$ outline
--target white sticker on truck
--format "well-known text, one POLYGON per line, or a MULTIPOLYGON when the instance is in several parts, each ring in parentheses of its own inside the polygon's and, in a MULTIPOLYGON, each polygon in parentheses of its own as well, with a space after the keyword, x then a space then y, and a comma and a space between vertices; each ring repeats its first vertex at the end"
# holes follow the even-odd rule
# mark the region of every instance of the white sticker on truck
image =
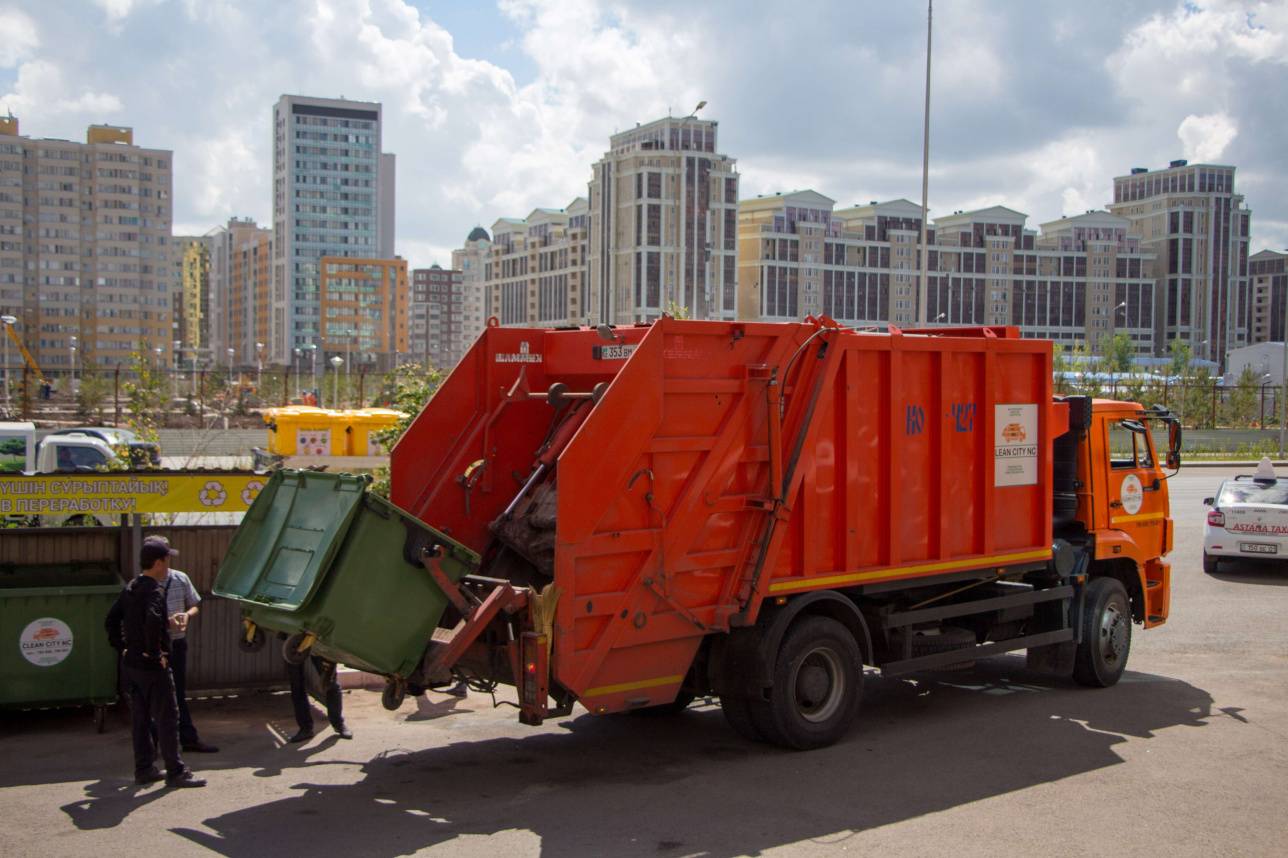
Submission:
POLYGON ((47 617, 33 620, 21 632, 19 641, 21 653, 26 660, 37 667, 48 667, 56 665, 65 660, 72 652, 74 640, 70 627, 64 622, 56 618, 47 617))
POLYGON ((1012 486, 1035 485, 1038 481, 1038 413, 1036 404, 996 404, 994 425, 995 469, 994 486, 1012 486))

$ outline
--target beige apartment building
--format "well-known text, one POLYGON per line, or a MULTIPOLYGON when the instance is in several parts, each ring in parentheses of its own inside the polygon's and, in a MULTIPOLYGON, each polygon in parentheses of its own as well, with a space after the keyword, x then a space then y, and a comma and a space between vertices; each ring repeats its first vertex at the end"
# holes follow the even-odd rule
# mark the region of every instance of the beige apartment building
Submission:
POLYGON ((213 365, 226 366, 230 359, 228 350, 232 349, 231 360, 234 366, 254 366, 259 359, 269 362, 267 349, 272 337, 272 271, 273 233, 271 229, 258 226, 253 219, 235 217, 209 235, 210 248, 208 322, 206 328, 208 337, 195 354, 200 360, 213 365), (256 349, 256 343, 264 344, 266 349, 256 349))
POLYGON ((502 218, 495 222, 483 272, 489 310, 504 325, 540 327, 582 324, 588 319, 586 274, 589 220, 587 200, 579 196, 563 209, 536 209, 525 218, 502 218))
MULTIPOLYGON (((90 125, 84 143, 21 136, 17 117, 0 117, 0 314, 16 316, 19 333, 43 369, 63 371, 88 359, 100 364, 126 364, 134 351, 161 349, 168 364, 172 340, 170 241, 172 218, 172 152, 135 146, 131 127, 90 125)), ((16 368, 20 359, 11 348, 10 363, 16 368)))
POLYGON ((1235 167, 1175 161, 1163 170, 1133 169, 1129 175, 1114 178, 1114 200, 1108 210, 1129 219, 1143 246, 1155 254, 1156 351, 1164 355, 1171 340, 1179 338, 1190 343, 1196 356, 1224 364, 1226 352, 1248 344, 1252 325, 1252 291, 1248 276, 1248 247, 1251 214, 1235 189, 1235 167))
POLYGON ((688 116, 660 119, 610 137, 610 149, 594 166, 589 188, 589 289, 585 313, 592 321, 626 324, 653 319, 669 309, 682 307, 691 319, 736 318, 738 182, 734 159, 717 151, 717 122, 688 116))
POLYGON ((1287 322, 1285 315, 1288 310, 1288 253, 1281 253, 1266 249, 1249 258, 1249 273, 1253 297, 1253 319, 1251 337, 1252 343, 1271 342, 1284 342, 1287 322))
MULTIPOLYGON (((488 319, 493 313, 490 307, 490 292, 485 276, 491 245, 491 237, 486 229, 476 226, 468 235, 463 247, 452 251, 451 268, 461 273, 461 291, 462 303, 459 353, 457 360, 470 348, 481 333, 488 319)), ((584 270, 581 275, 584 283, 584 270)))
MULTIPOLYGON (((1142 354, 1153 351, 1152 257, 1128 231, 1129 221, 1098 211, 1045 224, 1041 236, 1025 227, 1027 216, 1003 206, 940 217, 928 231, 929 265, 926 318, 933 324, 964 325, 1021 324, 1025 336, 1051 338, 1072 347, 1121 330, 1129 334, 1142 354)), ((738 278, 740 318, 782 321, 823 314, 854 327, 916 324, 921 206, 903 199, 833 211, 833 200, 812 190, 744 199, 740 205, 738 278)))

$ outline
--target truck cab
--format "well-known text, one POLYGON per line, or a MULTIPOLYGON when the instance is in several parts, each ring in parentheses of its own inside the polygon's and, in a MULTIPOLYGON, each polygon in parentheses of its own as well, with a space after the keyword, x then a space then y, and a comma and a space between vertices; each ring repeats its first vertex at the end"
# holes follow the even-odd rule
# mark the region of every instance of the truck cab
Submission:
POLYGON ((1170 599, 1170 566, 1160 559, 1172 549, 1173 525, 1169 512, 1168 479, 1180 466, 1181 431, 1179 421, 1163 407, 1147 408, 1135 402, 1069 397, 1071 437, 1057 439, 1057 492, 1061 476, 1059 472, 1061 442, 1077 444, 1075 490, 1078 498, 1076 520, 1057 529, 1057 534, 1088 543, 1093 562, 1123 582, 1131 599, 1133 618, 1148 628, 1166 621, 1170 599), (1159 449, 1160 438, 1166 438, 1166 448, 1159 449))
MULTIPOLYGON (((86 433, 50 434, 37 442, 35 424, 28 422, 0 423, 0 474, 22 474, 89 473, 103 471, 120 459, 115 446, 102 438, 86 433)), ((107 526, 114 524, 112 517, 87 514, 35 516, 27 523, 44 526, 97 524, 107 526)))

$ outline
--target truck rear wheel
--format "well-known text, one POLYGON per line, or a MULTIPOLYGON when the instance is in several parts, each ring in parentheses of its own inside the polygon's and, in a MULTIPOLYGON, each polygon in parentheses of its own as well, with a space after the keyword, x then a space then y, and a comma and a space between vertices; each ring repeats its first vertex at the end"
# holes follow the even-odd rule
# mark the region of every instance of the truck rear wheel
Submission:
POLYGON ((1123 584, 1115 578, 1095 578, 1087 587, 1083 595, 1081 640, 1076 649, 1073 676, 1078 683, 1091 687, 1108 687, 1117 683, 1125 669, 1130 649, 1132 617, 1129 599, 1123 584))
POLYGON ((774 681, 768 701, 749 701, 752 722, 767 741, 796 749, 812 749, 832 744, 842 737, 855 719, 861 702, 863 668, 860 648, 849 630, 835 619, 819 616, 810 616, 801 619, 789 629, 776 655, 773 676, 774 681))

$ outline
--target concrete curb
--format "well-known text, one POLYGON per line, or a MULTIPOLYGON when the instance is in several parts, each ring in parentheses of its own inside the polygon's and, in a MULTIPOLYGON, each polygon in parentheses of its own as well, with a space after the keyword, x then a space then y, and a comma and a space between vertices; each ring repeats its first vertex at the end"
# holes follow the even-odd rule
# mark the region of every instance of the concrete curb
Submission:
POLYGON ((386 684, 385 677, 341 666, 337 668, 337 681, 342 689, 383 689, 386 684))
MULTIPOLYGON (((1259 460, 1254 461, 1232 460, 1227 461, 1221 460, 1187 461, 1183 457, 1182 470, 1190 468, 1243 468, 1254 469, 1259 465, 1259 460)), ((1282 460, 1272 460, 1272 464, 1275 468, 1288 467, 1288 461, 1282 460)))

